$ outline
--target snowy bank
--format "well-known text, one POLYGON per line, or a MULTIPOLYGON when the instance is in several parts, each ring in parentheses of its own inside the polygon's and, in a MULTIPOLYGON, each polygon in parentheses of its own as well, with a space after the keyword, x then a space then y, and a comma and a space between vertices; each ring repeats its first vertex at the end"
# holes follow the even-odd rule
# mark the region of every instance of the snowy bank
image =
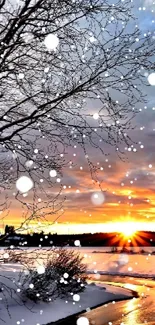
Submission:
MULTIPOLYGON (((71 295, 65 299, 56 299, 55 301, 47 303, 42 303, 42 302, 35 304, 29 301, 22 303, 20 299, 20 292, 18 292, 16 287, 16 294, 12 293, 12 296, 10 296, 9 291, 5 296, 6 300, 5 301, 4 296, 1 291, 0 295, 0 299, 2 299, 0 302, 0 321, 3 325, 3 320, 5 325, 21 325, 19 324, 28 325, 38 325, 47 324, 77 313, 82 311, 86 311, 93 307, 103 304, 110 301, 113 303, 118 300, 127 299, 133 297, 133 293, 127 289, 126 289, 105 284, 98 285, 92 284, 88 284, 85 291, 79 295, 76 295, 76 299, 71 295), (7 300, 7 309, 6 306, 6 302, 7 300)), ((11 264, 2 265, 0 271, 1 277, 0 275, 1 282, 6 283, 8 286, 13 288, 14 284, 14 279, 16 282, 19 270, 19 265, 11 264)))

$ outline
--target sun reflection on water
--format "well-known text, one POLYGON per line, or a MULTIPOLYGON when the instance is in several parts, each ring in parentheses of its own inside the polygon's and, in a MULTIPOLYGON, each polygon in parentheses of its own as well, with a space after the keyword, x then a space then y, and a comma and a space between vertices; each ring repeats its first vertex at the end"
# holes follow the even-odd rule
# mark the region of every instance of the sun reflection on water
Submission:
POLYGON ((124 324, 127 325, 131 325, 138 324, 138 320, 139 310, 140 306, 139 308, 137 300, 136 298, 131 299, 133 300, 128 301, 126 305, 125 306, 125 317, 124 324))

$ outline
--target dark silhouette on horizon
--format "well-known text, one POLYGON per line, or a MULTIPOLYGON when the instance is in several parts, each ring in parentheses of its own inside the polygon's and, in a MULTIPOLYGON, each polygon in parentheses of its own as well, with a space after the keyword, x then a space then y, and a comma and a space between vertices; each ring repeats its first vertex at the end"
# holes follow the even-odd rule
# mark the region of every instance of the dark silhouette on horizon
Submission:
POLYGON ((98 246, 107 247, 113 247, 113 252, 117 252, 117 247, 122 247, 126 248, 135 247, 155 246, 155 232, 147 231, 141 231, 137 232, 135 236, 130 238, 125 238, 122 233, 115 232, 109 233, 98 233, 90 234, 92 233, 74 234, 60 234, 60 235, 56 233, 52 234, 51 233, 45 234, 43 231, 39 233, 23 234, 15 232, 14 226, 10 225, 5 225, 5 234, 0 236, 0 246, 9 246, 14 245, 12 246, 29 247, 36 247, 59 246, 69 246, 76 247, 75 242, 77 239, 80 243, 80 246, 85 247, 100 247, 98 246))

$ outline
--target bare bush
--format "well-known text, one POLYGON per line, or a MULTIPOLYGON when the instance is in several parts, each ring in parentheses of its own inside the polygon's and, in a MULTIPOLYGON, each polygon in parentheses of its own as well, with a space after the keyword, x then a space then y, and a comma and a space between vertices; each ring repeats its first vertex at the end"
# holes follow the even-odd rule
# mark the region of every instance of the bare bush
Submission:
POLYGON ((69 250, 63 249, 57 249, 52 251, 48 257, 41 275, 38 270, 30 269, 29 274, 24 277, 23 282, 23 286, 24 288, 22 293, 24 298, 28 298, 36 302, 40 300, 48 302, 57 298, 58 297, 62 298, 62 297, 81 292, 84 290, 86 283, 86 265, 82 263, 82 259, 79 254, 69 250))

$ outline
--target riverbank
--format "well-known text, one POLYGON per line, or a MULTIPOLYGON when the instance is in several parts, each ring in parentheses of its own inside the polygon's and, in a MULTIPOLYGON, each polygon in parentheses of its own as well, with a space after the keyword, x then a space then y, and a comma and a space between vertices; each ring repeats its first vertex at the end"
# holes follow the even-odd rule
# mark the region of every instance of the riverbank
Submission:
POLYGON ((140 278, 138 279, 130 277, 126 278, 109 276, 101 276, 99 282, 104 284, 107 283, 116 286, 123 286, 128 288, 133 289, 133 293, 138 291, 138 295, 137 299, 125 299, 118 301, 114 304, 109 302, 106 303, 91 309, 90 311, 86 312, 79 313, 58 321, 43 325, 77 325, 80 318, 80 322, 78 323, 82 325, 86 324, 105 325, 109 324, 115 325, 122 324, 126 325, 137 324, 142 324, 146 323, 149 325, 154 325, 155 315, 155 283, 153 280, 140 278))
MULTIPOLYGON (((46 325, 53 325, 51 324, 60 325, 73 325, 75 320, 78 319, 78 316, 81 315, 87 311, 85 310, 81 311, 80 310, 80 314, 79 312, 75 314, 68 316, 62 319, 59 319, 58 321, 47 323, 49 324, 43 324, 46 325)), ((133 296, 129 297, 119 298, 115 299, 115 302, 125 301, 131 299, 140 297, 139 296, 137 292, 135 292, 134 291, 133 296)), ((112 298, 111 300, 109 300, 103 303, 101 303, 90 308, 91 311, 95 309, 110 303, 114 303, 113 302, 112 298)))
MULTIPOLYGON (((56 299, 54 302, 33 304, 28 301, 25 306, 19 304, 21 301, 20 294, 14 286, 13 279, 16 279, 16 284, 21 265, 5 263, 0 265, 1 281, 4 282, 5 277, 11 277, 11 283, 8 284, 16 291, 16 295, 14 299, 7 295, 7 302, 11 317, 10 318, 5 307, 5 300, 0 302, 0 318, 5 319, 5 325, 13 325, 22 324, 22 319, 24 319, 24 324, 27 325, 37 325, 35 324, 44 325, 55 323, 61 320, 65 321, 66 317, 74 317, 90 309, 95 311, 98 306, 108 305, 109 310, 115 308, 114 302, 116 301, 118 306, 119 302, 134 297, 137 293, 127 290, 126 284, 131 282, 130 281, 131 276, 134 283, 143 279, 143 283, 147 283, 155 278, 154 267, 155 259, 155 255, 151 255, 151 252, 146 255, 124 254, 105 253, 101 247, 102 255, 92 248, 76 248, 75 251, 78 251, 83 260, 87 265, 88 272, 91 276, 91 280, 97 284, 88 285, 84 293, 80 293, 80 300, 75 302, 72 295, 64 299, 56 299), (126 287, 126 289, 116 287, 117 277, 120 277, 119 283, 124 283, 123 287, 126 287), (108 282, 110 277, 113 278, 114 283, 111 286, 108 282), (104 281, 105 277, 108 279, 104 281), (111 301, 111 304, 107 304, 111 301), (18 302, 17 304, 15 298, 18 302)), ((40 249, 32 250, 28 249, 23 251, 36 260, 36 265, 43 263, 47 256, 48 250, 40 249)), ((132 299, 128 302, 135 303, 132 299)), ((131 285, 128 289, 132 289, 131 285)))
MULTIPOLYGON (((128 289, 117 287, 107 284, 96 284, 92 282, 87 284, 85 291, 75 296, 71 295, 63 300, 59 298, 52 302, 46 303, 41 302, 36 304, 29 301, 22 303, 20 299, 20 292, 18 293, 16 289, 15 297, 12 290, 12 295, 7 294, 7 309, 6 306, 6 301, 1 292, 0 298, 2 298, 0 306, 0 318, 5 321, 5 325, 11 325, 22 324, 24 318, 24 325, 49 324, 55 323, 72 315, 77 315, 107 303, 111 301, 113 305, 117 301, 129 299, 133 298, 135 295, 135 293, 128 289)), ((15 265, 6 265, 4 273, 4 267, 1 268, 1 275, 4 281, 6 275, 7 277, 7 282, 9 277, 12 283, 12 289, 14 289, 14 285, 12 281, 13 277, 15 279, 18 273, 17 268, 15 273, 15 265)))
MULTIPOLYGON (((109 276, 102 276, 100 281, 105 283, 105 281, 114 285, 124 286, 138 292, 139 295, 138 299, 132 299, 128 300, 120 301, 115 304, 110 303, 94 309, 88 312, 78 315, 78 319, 82 317, 87 320, 89 324, 102 325, 124 325, 139 324, 155 325, 155 281, 148 279, 137 279, 130 277, 126 278, 109 276)), ((77 325, 77 319, 73 319, 72 324, 62 323, 60 325, 77 325)))
MULTIPOLYGON (((109 284, 108 285, 103 282, 103 283, 98 282, 98 288, 103 288, 107 289, 111 288, 111 290, 116 292, 117 290, 117 296, 115 297, 115 301, 114 299, 110 299, 105 301, 103 301, 96 305, 91 306, 90 310, 88 312, 92 311, 95 309, 108 304, 110 303, 114 304, 117 302, 124 301, 135 298, 139 298, 139 295, 137 291, 130 289, 124 288, 122 284, 122 286, 120 286, 109 284), (118 291, 120 292, 120 296, 118 296, 118 291), (124 293, 128 294, 126 297, 124 294, 124 293), (123 292, 123 296, 121 298, 121 295, 123 292)), ((52 324, 59 325, 73 325, 80 315, 81 315, 87 311, 88 310, 84 309, 83 310, 74 314, 68 316, 64 318, 57 320, 58 321, 53 321, 47 324, 43 324, 46 325, 54 325, 52 324)), ((92 285, 94 286, 94 282, 92 285)))

